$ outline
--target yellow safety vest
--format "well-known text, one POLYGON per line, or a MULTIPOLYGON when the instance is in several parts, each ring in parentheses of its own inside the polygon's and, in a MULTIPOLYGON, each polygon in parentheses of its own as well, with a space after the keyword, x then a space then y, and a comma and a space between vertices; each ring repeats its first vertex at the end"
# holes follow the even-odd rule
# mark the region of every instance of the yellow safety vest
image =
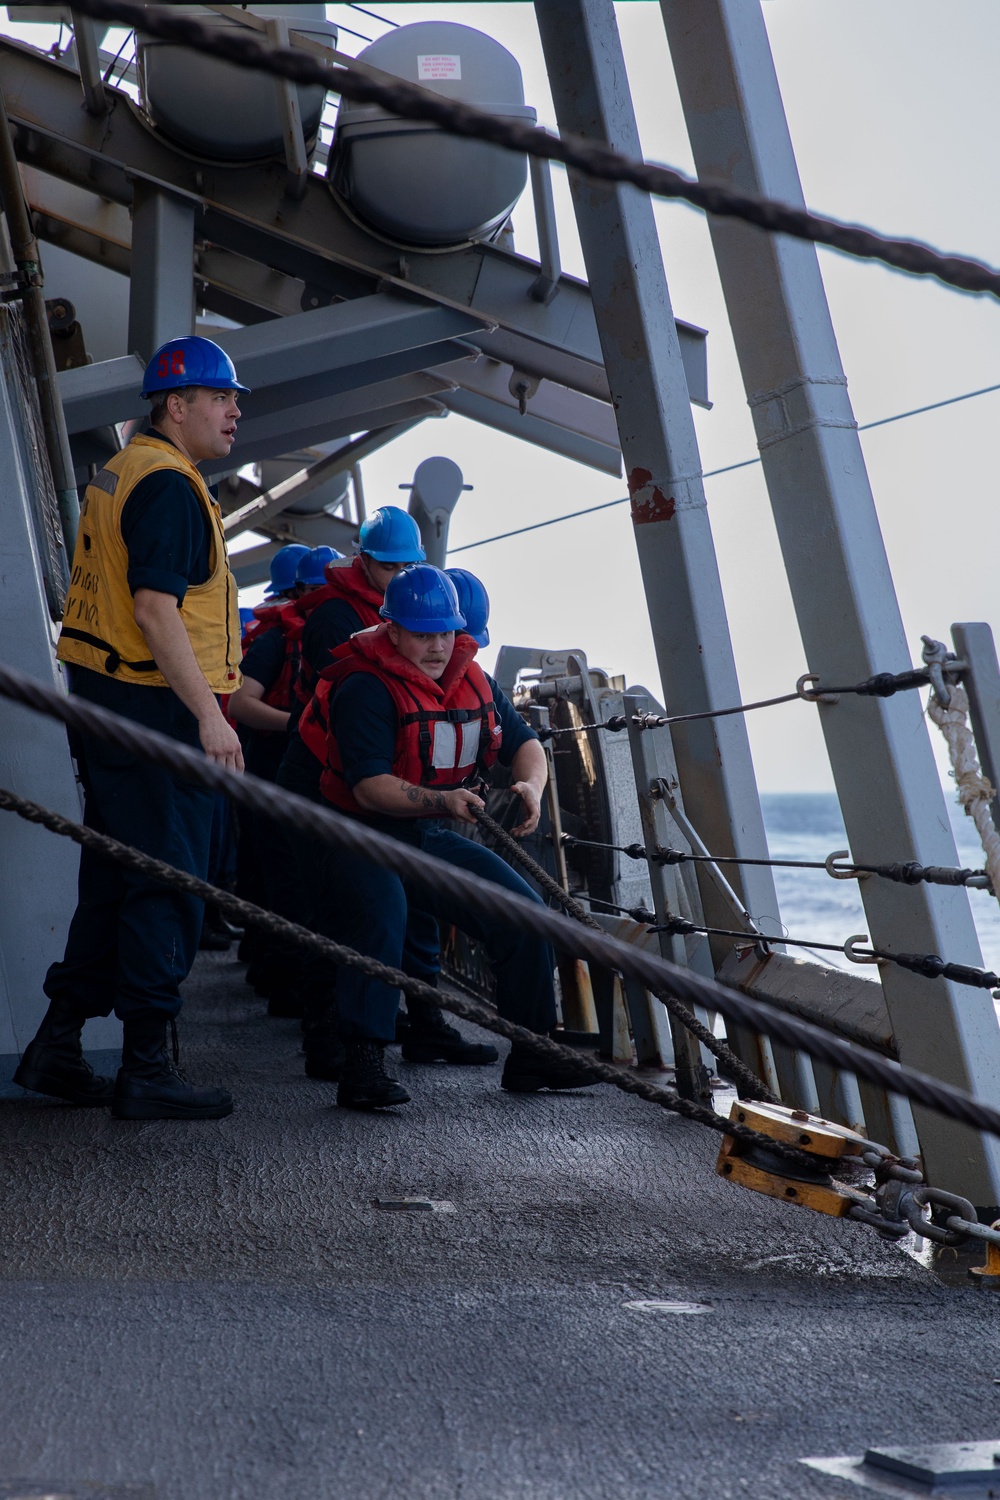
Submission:
POLYGON ((158 687, 170 686, 150 656, 149 646, 135 621, 133 600, 127 580, 128 556, 120 525, 124 505, 140 480, 164 468, 181 473, 189 483, 210 522, 211 544, 208 580, 188 588, 179 609, 198 664, 214 693, 231 694, 240 684, 241 637, 235 581, 230 571, 220 509, 195 465, 167 440, 139 434, 95 475, 85 492, 57 656, 63 661, 129 682, 158 687))

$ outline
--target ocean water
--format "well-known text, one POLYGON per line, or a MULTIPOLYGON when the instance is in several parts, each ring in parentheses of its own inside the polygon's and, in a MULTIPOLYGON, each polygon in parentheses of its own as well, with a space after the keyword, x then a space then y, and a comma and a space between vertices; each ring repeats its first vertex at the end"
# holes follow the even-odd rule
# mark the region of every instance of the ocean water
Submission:
MULTIPOLYGON (((824 870, 773 870, 782 920, 787 936, 840 944, 852 934, 868 932, 857 882, 833 880, 824 870)), ((849 847, 836 795, 820 793, 762 794, 762 804, 771 857, 823 861, 832 851, 849 847)), ((968 890, 986 967, 1000 973, 1000 902, 983 890, 968 890)), ((983 869, 983 853, 974 824, 956 804, 953 790, 945 787, 961 867, 983 869)), ((819 951, 814 956, 838 967, 852 967, 844 956, 819 951)), ((889 863, 899 856, 887 849, 884 862, 889 863)))

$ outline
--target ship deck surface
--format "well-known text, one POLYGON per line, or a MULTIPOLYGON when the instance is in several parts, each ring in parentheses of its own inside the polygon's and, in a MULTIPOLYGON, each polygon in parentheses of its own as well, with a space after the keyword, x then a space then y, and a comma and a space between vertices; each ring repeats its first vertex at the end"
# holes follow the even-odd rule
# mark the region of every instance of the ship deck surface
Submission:
POLYGON ((713 1175, 713 1134, 604 1087, 564 1096, 506 1097, 496 1069, 399 1068, 415 1102, 398 1113, 367 1117, 331 1109, 335 1088, 303 1078, 296 1023, 266 1020, 231 957, 203 955, 187 987, 182 1062, 192 1077, 230 1082, 238 1107, 227 1122, 125 1124, 37 1099, 3 1102, 0 1404, 5 1414, 0 1479, 151 1484, 157 1500, 365 1500, 404 1496, 473 1500, 801 1499, 865 1493, 800 1467, 801 1456, 858 1453, 870 1444, 988 1438, 1000 1435, 999 1303, 991 1293, 947 1283, 868 1231, 739 1191, 713 1175), (455 1203, 455 1214, 384 1212, 373 1199, 414 1194, 455 1203), (655 1298, 708 1304, 702 1315, 636 1311, 625 1304, 655 1298))

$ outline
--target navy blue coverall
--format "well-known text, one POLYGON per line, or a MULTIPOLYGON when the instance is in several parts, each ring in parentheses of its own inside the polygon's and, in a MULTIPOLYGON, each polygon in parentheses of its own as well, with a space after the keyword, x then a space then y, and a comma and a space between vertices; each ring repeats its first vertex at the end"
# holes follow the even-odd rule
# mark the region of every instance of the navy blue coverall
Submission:
MULTIPOLYGON (((343 851, 326 849, 319 892, 317 930, 388 965, 430 980, 438 972, 437 950, 421 955, 412 931, 407 935, 409 902, 429 917, 457 926, 485 945, 496 980, 496 1004, 502 1016, 537 1033, 548 1033, 556 1023, 552 952, 543 939, 465 908, 457 880, 453 894, 442 895, 409 885, 391 872, 343 851)), ((397 714, 387 687, 371 674, 358 672, 347 679, 331 701, 331 728, 337 740, 348 785, 392 771, 397 733, 397 714)), ((366 817, 368 825, 529 899, 540 900, 523 879, 496 854, 453 830, 444 819, 366 817)), ((352 968, 338 970, 336 996, 339 1029, 344 1040, 369 1038, 392 1041, 400 991, 352 968)), ((507 767, 524 741, 535 737, 496 685, 490 682, 503 730, 499 760, 507 767)))
MULTIPOLYGON (((123 1020, 154 1012, 166 1018, 176 1015, 181 1005, 179 986, 193 966, 201 931, 204 903, 133 873, 83 848, 81 852, 77 907, 71 922, 64 958, 50 967, 43 988, 49 999, 66 999, 87 1017, 116 1013, 123 1020)), ((208 873, 214 802, 214 792, 182 781, 166 771, 88 735, 70 735, 84 790, 86 825, 205 880, 208 873)), ((122 509, 121 532, 128 554, 128 584, 132 593, 145 587, 183 599, 187 589, 209 578, 211 539, 208 520, 189 483, 176 471, 157 471, 140 481, 122 509)), ((169 688, 129 683, 80 667, 69 668, 71 693, 199 749, 198 721, 169 688)))

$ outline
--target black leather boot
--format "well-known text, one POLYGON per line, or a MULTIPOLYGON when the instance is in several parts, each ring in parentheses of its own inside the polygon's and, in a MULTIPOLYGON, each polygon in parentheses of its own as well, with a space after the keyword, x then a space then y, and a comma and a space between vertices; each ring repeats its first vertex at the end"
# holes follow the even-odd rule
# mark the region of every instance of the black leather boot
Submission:
POLYGON ((302 995, 298 988, 293 986, 277 986, 268 992, 267 1015, 274 1018, 303 1020, 305 1016, 305 1007, 302 995))
POLYGON ((82 1053, 81 1035, 85 1018, 66 1000, 53 1000, 34 1039, 28 1046, 13 1076, 16 1083, 25 1089, 59 1098, 80 1106, 107 1106, 111 1104, 114 1087, 114 1079, 95 1075, 82 1053))
POLYGON ((307 1076, 314 1079, 333 1082, 341 1080, 345 1059, 345 1047, 339 1036, 335 1017, 329 1017, 308 1026, 304 1031, 303 1046, 305 1057, 305 1071, 307 1076))
POLYGON ((243 936, 243 930, 232 926, 217 908, 209 904, 205 908, 199 948, 204 951, 229 951, 233 940, 243 936))
POLYGON ((114 1118, 134 1120, 169 1119, 216 1119, 228 1116, 234 1107, 231 1095, 221 1087, 196 1085, 189 1082, 169 1058, 166 1049, 166 1020, 154 1015, 131 1018, 124 1023, 122 1065, 115 1081, 112 1114, 114 1118))
POLYGON ((521 1044, 514 1042, 505 1064, 500 1087, 509 1092, 533 1092, 545 1089, 560 1090, 580 1088, 603 1081, 592 1064, 568 1058, 548 1059, 521 1044))
POLYGON ((442 1062, 460 1065, 488 1065, 496 1062, 499 1055, 496 1048, 488 1044, 467 1041, 454 1026, 448 1024, 441 1007, 429 1002, 408 997, 409 1025, 402 1040, 402 1056, 405 1061, 416 1064, 442 1062))
POLYGON ((338 1087, 337 1106, 361 1110, 370 1110, 410 1102, 410 1096, 402 1086, 386 1072, 384 1060, 384 1043, 372 1040, 346 1042, 344 1064, 338 1087))

